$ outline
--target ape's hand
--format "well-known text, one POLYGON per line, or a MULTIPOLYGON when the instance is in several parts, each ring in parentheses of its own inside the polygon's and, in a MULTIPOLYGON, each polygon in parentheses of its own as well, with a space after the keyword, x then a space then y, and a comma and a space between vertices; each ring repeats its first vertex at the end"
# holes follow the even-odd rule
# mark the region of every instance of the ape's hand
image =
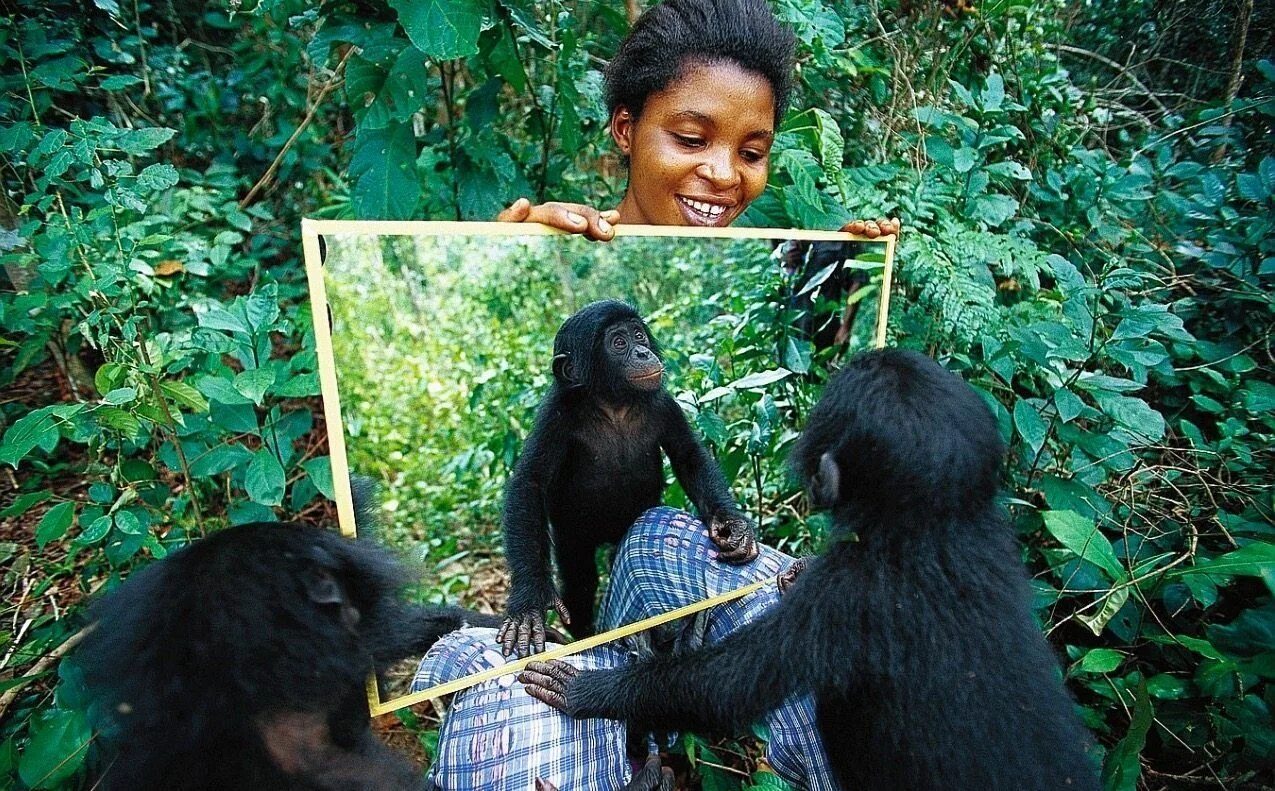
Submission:
MULTIPOLYGON (((547 630, 545 622, 545 610, 542 606, 531 610, 519 612, 510 612, 506 618, 497 635, 497 641, 501 644, 504 655, 509 656, 514 653, 520 658, 544 651, 547 632, 560 639, 560 634, 552 630, 547 630)), ((557 613, 564 624, 570 625, 569 614, 560 598, 554 596, 548 605, 557 613)))
POLYGON ((805 571, 813 557, 811 556, 798 558, 786 569, 776 577, 778 592, 781 596, 785 594, 797 580, 800 575, 805 571))
MULTIPOLYGON (((672 769, 668 767, 662 767, 660 756, 656 753, 649 756, 643 768, 634 774, 631 780, 621 791, 675 791, 675 777, 672 769)), ((535 791, 558 791, 558 787, 549 781, 536 777, 535 782, 535 791)))
POLYGON ((529 695, 574 718, 582 718, 586 716, 581 706, 572 704, 571 690, 582 678, 580 671, 563 660, 553 660, 548 662, 532 662, 517 677, 518 681, 523 684, 529 695))
POLYGON ((719 549, 718 560, 732 564, 740 564, 752 561, 759 553, 754 526, 747 518, 737 514, 715 515, 710 519, 709 530, 709 537, 719 549))

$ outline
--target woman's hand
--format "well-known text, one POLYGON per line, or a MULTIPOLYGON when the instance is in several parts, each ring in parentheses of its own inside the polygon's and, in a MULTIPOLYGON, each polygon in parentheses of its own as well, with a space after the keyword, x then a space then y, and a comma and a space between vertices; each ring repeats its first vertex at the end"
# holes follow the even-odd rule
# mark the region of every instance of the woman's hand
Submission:
POLYGON ((608 241, 614 237, 614 226, 619 220, 619 212, 615 210, 603 211, 579 204, 558 202, 550 202, 534 205, 526 198, 520 198, 496 216, 499 222, 530 222, 541 223, 566 232, 580 234, 594 241, 608 241))
POLYGON ((881 218, 874 220, 853 220, 842 227, 840 231, 865 236, 873 240, 878 237, 892 234, 897 235, 901 229, 901 221, 896 217, 891 219, 881 218))

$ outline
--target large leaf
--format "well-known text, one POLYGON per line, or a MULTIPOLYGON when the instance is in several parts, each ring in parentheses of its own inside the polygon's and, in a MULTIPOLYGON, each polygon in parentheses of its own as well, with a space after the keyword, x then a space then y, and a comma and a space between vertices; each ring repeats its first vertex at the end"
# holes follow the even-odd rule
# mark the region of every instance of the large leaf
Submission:
POLYGON ((272 452, 263 448, 255 454, 245 473, 245 488, 250 498, 256 503, 268 506, 277 506, 282 504, 285 488, 285 474, 282 466, 272 452))
POLYGON ((27 786, 37 789, 48 789, 56 787, 76 772, 84 762, 87 746, 93 735, 84 713, 80 711, 55 708, 38 712, 31 720, 31 734, 19 763, 19 775, 27 786))
POLYGON ((353 203, 357 216, 362 219, 379 219, 400 220, 412 218, 421 190, 416 171, 416 144, 410 123, 389 123, 382 129, 366 129, 357 135, 349 170, 355 181, 353 203))
POLYGON ((1124 579, 1127 575, 1110 542, 1101 532, 1094 522, 1072 511, 1061 511, 1053 510, 1042 513, 1046 529, 1064 546, 1078 556, 1102 568, 1113 581, 1124 579))
POLYGON ((478 39, 482 24, 482 14, 486 6, 474 0, 390 0, 390 5, 397 11, 400 23, 416 48, 435 59, 441 60, 465 57, 478 52, 478 39))
POLYGON ((1136 690, 1131 724, 1125 736, 1108 754, 1103 766, 1102 779, 1106 791, 1135 791, 1141 768, 1140 757, 1154 718, 1154 711, 1151 698, 1147 691, 1145 682, 1141 682, 1136 690))

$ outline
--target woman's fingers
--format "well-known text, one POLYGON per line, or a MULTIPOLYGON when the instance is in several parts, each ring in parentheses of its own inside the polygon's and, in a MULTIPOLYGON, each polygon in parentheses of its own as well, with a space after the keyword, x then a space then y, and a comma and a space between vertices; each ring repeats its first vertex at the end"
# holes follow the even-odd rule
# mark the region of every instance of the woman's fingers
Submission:
POLYGON ((499 214, 497 220, 504 222, 537 222, 566 232, 579 234, 596 241, 608 241, 614 237, 614 226, 619 220, 619 213, 613 210, 601 212, 596 209, 581 204, 554 202, 532 205, 526 198, 520 198, 499 214))

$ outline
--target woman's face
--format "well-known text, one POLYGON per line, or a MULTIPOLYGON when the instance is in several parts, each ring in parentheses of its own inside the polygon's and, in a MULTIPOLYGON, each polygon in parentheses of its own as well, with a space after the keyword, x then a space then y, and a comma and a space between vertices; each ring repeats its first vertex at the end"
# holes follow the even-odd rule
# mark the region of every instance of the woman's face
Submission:
POLYGON ((619 207, 621 223, 727 227, 762 193, 767 181, 769 154, 774 136, 774 103, 772 87, 765 78, 730 62, 688 63, 682 75, 664 90, 650 94, 637 121, 625 107, 616 108, 610 129, 619 149, 631 159, 628 189, 619 207))

